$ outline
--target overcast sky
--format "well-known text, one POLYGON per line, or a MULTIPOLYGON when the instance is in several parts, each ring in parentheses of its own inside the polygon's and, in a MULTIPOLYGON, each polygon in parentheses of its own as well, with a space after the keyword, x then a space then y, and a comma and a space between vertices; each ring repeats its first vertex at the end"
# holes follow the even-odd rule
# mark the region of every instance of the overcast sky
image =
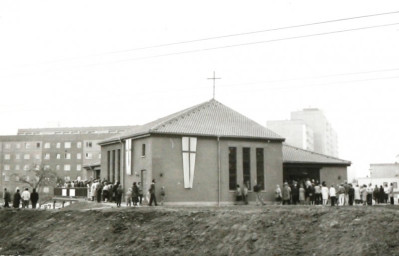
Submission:
POLYGON ((308 107, 321 108, 339 136, 339 157, 354 162, 349 173, 350 177, 366 176, 370 163, 394 162, 399 149, 399 1, 336 0, 332 1, 137 1, 30 1, 0 0, 0 7, 0 135, 16 134, 17 128, 31 128, 65 126, 132 125, 141 124, 205 101, 212 99, 212 81, 206 79, 214 74, 222 78, 216 82, 216 96, 217 100, 263 125, 269 120, 289 119, 290 112, 308 107), (269 30, 291 26, 287 29, 269 30))

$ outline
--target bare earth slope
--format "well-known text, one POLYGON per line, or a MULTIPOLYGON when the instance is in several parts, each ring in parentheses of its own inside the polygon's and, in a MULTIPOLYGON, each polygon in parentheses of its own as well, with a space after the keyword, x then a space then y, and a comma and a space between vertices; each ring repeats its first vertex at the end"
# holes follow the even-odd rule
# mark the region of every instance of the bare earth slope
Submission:
POLYGON ((16 254, 41 255, 250 255, 399 255, 399 207, 345 207, 269 206, 260 207, 244 206, 213 208, 178 207, 134 208, 116 208, 84 210, 78 208, 87 208, 87 203, 74 205, 63 210, 43 211, 0 209, 0 255, 16 254))

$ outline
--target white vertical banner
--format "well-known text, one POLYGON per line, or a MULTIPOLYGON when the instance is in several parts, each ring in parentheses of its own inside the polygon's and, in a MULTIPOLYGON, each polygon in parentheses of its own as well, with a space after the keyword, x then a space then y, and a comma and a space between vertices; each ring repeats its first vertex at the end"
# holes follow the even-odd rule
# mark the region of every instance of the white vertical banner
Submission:
POLYGON ((193 152, 195 153, 196 151, 197 142, 197 138, 195 137, 190 137, 190 150, 188 151, 193 152))
POLYGON ((125 142, 125 159, 126 173, 127 175, 131 175, 132 174, 131 157, 131 153, 132 139, 127 139, 125 142))
POLYGON ((196 153, 190 153, 190 181, 189 185, 191 189, 193 187, 194 173, 195 163, 196 153))
POLYGON ((189 151, 189 137, 183 137, 182 140, 182 151, 189 151))
POLYGON ((191 188, 190 185, 190 164, 189 153, 187 152, 183 152, 183 168, 184 188, 191 188))
POLYGON ((195 166, 196 156, 197 138, 193 137, 183 137, 182 140, 182 144, 183 166, 183 170, 184 188, 192 188, 193 186, 194 176, 195 166))

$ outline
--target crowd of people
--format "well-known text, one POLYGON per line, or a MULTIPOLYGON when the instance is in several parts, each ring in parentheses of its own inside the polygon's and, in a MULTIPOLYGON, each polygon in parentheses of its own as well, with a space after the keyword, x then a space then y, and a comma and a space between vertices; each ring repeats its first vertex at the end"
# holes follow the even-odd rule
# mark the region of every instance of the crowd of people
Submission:
POLYGON ((15 192, 11 198, 11 193, 6 189, 8 188, 4 188, 3 198, 4 202, 4 207, 6 208, 10 208, 10 204, 12 203, 12 207, 15 208, 29 208, 29 204, 31 203, 32 208, 35 209, 37 205, 39 198, 39 194, 37 193, 35 187, 32 192, 29 192, 29 188, 25 188, 25 189, 21 194, 19 188, 17 188, 15 192))
MULTIPOLYGON (((89 193, 92 201, 103 202, 114 202, 117 204, 117 208, 121 206, 122 197, 124 192, 122 186, 118 181, 114 184, 105 180, 94 180, 89 188, 89 193)), ((147 201, 144 195, 143 188, 141 182, 133 182, 132 187, 128 188, 125 194, 125 198, 126 206, 130 207, 131 206, 135 207, 142 206, 145 200, 147 201)), ((148 192, 150 196, 148 204, 150 206, 154 205, 157 206, 156 194, 155 187, 155 179, 153 179, 148 192)), ((161 205, 163 205, 165 196, 165 189, 166 188, 162 187, 160 192, 161 198, 161 205)))
POLYGON ((293 181, 289 183, 285 182, 282 189, 279 185, 276 186, 275 193, 275 197, 277 204, 281 204, 286 205, 290 204, 297 205, 297 204, 304 205, 332 205, 330 206, 357 205, 394 204, 394 188, 392 182, 389 187, 387 184, 379 187, 376 184, 373 189, 372 184, 359 186, 358 184, 354 186, 350 183, 345 182, 337 185, 331 184, 329 186, 324 182, 319 183, 318 181, 307 179, 305 181, 299 182, 293 181))
MULTIPOLYGON (((296 181, 284 182, 283 187, 276 185, 275 194, 275 198, 276 204, 289 205, 332 205, 330 206, 357 205, 394 204, 394 187, 392 183, 389 186, 386 184, 379 186, 353 184, 345 182, 338 184, 331 184, 327 186, 326 182, 319 182, 316 180, 307 179, 298 182, 296 181)), ((124 193, 122 186, 118 181, 114 184, 105 180, 97 180, 88 181, 70 181, 65 183, 60 187, 71 188, 87 187, 88 193, 88 198, 93 201, 99 202, 115 202, 117 207, 121 207, 123 193, 125 196, 126 207, 135 207, 142 206, 146 201, 149 206, 158 205, 156 197, 155 184, 155 179, 152 181, 147 194, 144 193, 141 182, 133 182, 132 186, 124 193)), ((13 208, 29 208, 30 203, 32 208, 35 209, 39 199, 39 195, 34 188, 31 193, 27 187, 21 194, 18 187, 13 195, 5 188, 3 193, 4 207, 9 208, 11 203, 13 208)), ((243 186, 236 185, 235 195, 236 204, 249 204, 248 200, 249 186, 248 182, 244 182, 243 186)), ((256 205, 266 205, 261 195, 262 183, 253 185, 253 192, 255 193, 256 205)), ((163 205, 166 197, 165 187, 161 187, 160 192, 160 204, 163 205)))

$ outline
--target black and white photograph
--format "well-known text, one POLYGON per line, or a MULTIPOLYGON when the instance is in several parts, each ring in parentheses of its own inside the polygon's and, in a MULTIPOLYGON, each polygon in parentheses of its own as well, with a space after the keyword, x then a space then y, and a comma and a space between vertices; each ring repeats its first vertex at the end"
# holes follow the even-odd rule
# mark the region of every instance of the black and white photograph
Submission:
POLYGON ((399 2, 394 0, 324 0, 185 1, 71 0, 0 0, 0 255, 305 255, 309 256, 350 255, 399 255, 399 2))

